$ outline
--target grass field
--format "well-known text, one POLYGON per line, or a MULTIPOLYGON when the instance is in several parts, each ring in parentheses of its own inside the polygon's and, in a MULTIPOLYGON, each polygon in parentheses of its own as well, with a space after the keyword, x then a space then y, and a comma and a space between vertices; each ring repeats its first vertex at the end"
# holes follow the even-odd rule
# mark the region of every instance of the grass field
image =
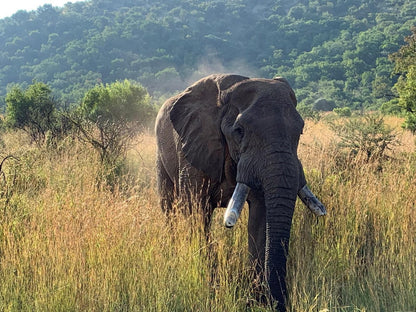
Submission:
MULTIPOLYGON (((38 148, 29 144, 23 132, 2 134, 0 156, 15 155, 4 161, 0 178, 0 311, 270 311, 268 307, 252 302, 247 254, 247 208, 234 230, 224 229, 221 224, 223 209, 217 209, 212 231, 212 241, 208 246, 196 219, 189 220, 179 216, 174 229, 168 227, 158 205, 158 199, 155 189, 155 140, 151 134, 141 135, 128 156, 128 173, 117 190, 110 191, 99 179, 100 166, 98 156, 86 145, 67 139, 54 149, 38 148)), ((327 206, 327 217, 317 219, 299 201, 296 207, 291 236, 288 273, 290 296, 289 311, 416 311, 416 158, 414 137, 397 129, 400 144, 389 152, 390 159, 381 162, 347 161, 335 145, 336 137, 324 122, 307 122, 299 151, 310 187, 327 206)), ((388 117, 387 123, 398 127, 400 120, 388 117)))

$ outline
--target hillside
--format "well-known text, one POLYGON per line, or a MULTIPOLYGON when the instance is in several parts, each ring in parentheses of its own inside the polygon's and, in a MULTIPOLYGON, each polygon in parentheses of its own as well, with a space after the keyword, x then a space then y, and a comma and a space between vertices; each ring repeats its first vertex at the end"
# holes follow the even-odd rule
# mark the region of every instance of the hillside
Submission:
POLYGON ((287 77, 294 87, 302 105, 311 105, 320 98, 324 98, 338 106, 365 107, 377 107, 393 96, 391 88, 395 81, 391 75, 392 65, 386 56, 398 50, 412 26, 416 25, 416 0, 324 0, 307 1, 259 0, 254 4, 248 0, 223 0, 209 1, 187 0, 155 1, 141 0, 91 0, 86 2, 68 3, 63 9, 46 5, 33 12, 20 11, 11 17, 0 20, 0 105, 4 105, 4 98, 9 86, 16 83, 26 85, 35 80, 47 83, 62 100, 69 103, 78 102, 87 89, 101 82, 110 82, 127 78, 139 81, 156 97, 172 93, 205 74, 213 72, 233 72, 253 76, 271 77, 278 75, 287 77))

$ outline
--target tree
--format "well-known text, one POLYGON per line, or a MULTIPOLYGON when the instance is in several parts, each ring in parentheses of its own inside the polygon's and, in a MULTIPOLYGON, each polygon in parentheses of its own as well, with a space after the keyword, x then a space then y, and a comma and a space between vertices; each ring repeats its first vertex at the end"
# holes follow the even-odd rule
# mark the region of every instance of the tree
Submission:
POLYGON ((6 97, 6 123, 9 127, 21 129, 25 131, 29 134, 33 141, 39 144, 43 143, 45 139, 47 131, 51 130, 54 124, 56 106, 56 102, 51 95, 51 89, 45 84, 40 82, 36 82, 24 90, 17 86, 13 87, 6 97))
POLYGON ((101 84, 87 91, 79 108, 80 118, 76 118, 72 117, 72 120, 78 128, 81 135, 81 139, 89 143, 99 152, 101 161, 104 166, 105 174, 108 182, 113 185, 116 177, 120 175, 126 151, 130 145, 131 139, 147 126, 153 119, 155 115, 155 109, 150 102, 150 98, 146 89, 139 84, 125 80, 122 82, 117 82, 105 85, 101 84))
POLYGON ((412 34, 406 37, 405 40, 406 44, 400 48, 397 52, 390 55, 390 59, 395 63, 394 72, 395 73, 400 75, 395 87, 399 96, 398 105, 406 112, 406 119, 403 127, 410 130, 414 135, 416 132, 416 26, 412 30, 412 34))
POLYGON ((411 30, 412 33, 404 38, 406 44, 400 47, 398 51, 389 55, 389 57, 395 64, 393 72, 400 75, 406 75, 410 66, 416 65, 416 27, 413 27, 411 30))
POLYGON ((138 126, 146 126, 154 115, 154 108, 150 103, 150 98, 146 89, 141 85, 127 80, 122 81, 118 81, 111 84, 102 85, 97 85, 86 93, 80 106, 83 116, 96 123, 100 121, 109 121, 119 123, 125 122, 130 123, 134 123, 138 126))
POLYGON ((403 125, 404 128, 410 130, 414 135, 416 132, 416 64, 409 67, 408 72, 405 79, 400 79, 396 85, 397 90, 399 95, 399 99, 398 103, 405 111, 406 115, 406 119, 403 125))
POLYGON ((20 11, 12 17, 0 20, 0 98, 5 96, 7 86, 11 84, 30 84, 32 80, 47 81, 57 96, 71 103, 79 103, 87 91, 101 81, 108 83, 125 78, 140 81, 151 93, 167 97, 185 85, 202 64, 206 72, 222 71, 235 72, 249 76, 286 76, 298 93, 307 94, 319 80, 331 82, 339 95, 335 98, 323 94, 298 100, 306 105, 312 105, 314 100, 321 97, 333 100, 340 107, 361 105, 376 108, 382 101, 390 99, 388 91, 392 82, 387 54, 398 50, 401 40, 415 22, 416 0, 396 1, 389 0, 371 1, 358 0, 342 1, 257 1, 254 6, 249 0, 232 1, 228 0, 207 1, 185 0, 160 1, 100 0, 67 4, 62 8, 55 8, 48 5, 31 12, 20 11))

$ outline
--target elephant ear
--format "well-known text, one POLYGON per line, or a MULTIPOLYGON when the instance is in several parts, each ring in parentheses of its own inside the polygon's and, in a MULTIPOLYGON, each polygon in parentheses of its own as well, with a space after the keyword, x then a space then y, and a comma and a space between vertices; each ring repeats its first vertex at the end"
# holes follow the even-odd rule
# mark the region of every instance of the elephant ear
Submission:
POLYGON ((229 87, 233 80, 230 76, 220 75, 203 78, 184 91, 177 99, 174 103, 170 112, 170 118, 174 128, 179 135, 184 155, 191 165, 202 171, 212 179, 216 181, 221 181, 225 156, 225 144, 220 127, 221 110, 219 98, 220 96, 220 89, 229 87))

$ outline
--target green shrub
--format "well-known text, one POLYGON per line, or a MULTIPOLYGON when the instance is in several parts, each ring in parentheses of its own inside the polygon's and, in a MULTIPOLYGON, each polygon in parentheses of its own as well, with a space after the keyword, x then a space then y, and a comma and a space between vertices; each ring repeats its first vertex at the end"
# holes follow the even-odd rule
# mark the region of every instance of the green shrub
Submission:
POLYGON ((339 136, 341 140, 339 144, 339 148, 346 148, 350 156, 363 156, 365 161, 367 162, 371 159, 380 159, 386 156, 385 154, 397 140, 396 135, 392 129, 384 123, 383 117, 378 115, 368 114, 363 116, 330 123, 331 129, 339 136))
POLYGON ((334 112, 339 116, 342 117, 350 117, 352 114, 352 112, 350 108, 348 107, 343 107, 341 108, 334 108, 333 111, 334 112))
POLYGON ((402 114, 402 109, 398 102, 398 99, 395 99, 391 100, 382 104, 380 108, 381 112, 386 115, 395 115, 397 116, 402 114))
POLYGON ((55 113, 57 104, 51 94, 52 92, 50 88, 45 84, 40 82, 36 82, 23 91, 20 87, 15 86, 6 96, 6 123, 8 127, 21 129, 27 132, 33 141, 39 144, 43 143, 46 137, 46 133, 54 128, 55 113))
POLYGON ((414 134, 416 134, 416 114, 414 113, 407 112, 406 114, 406 118, 403 124, 402 125, 403 128, 408 130, 412 132, 414 134))
POLYGON ((299 105, 297 108, 298 111, 302 118, 306 120, 307 119, 317 122, 321 119, 321 113, 313 108, 309 106, 303 106, 299 105))

